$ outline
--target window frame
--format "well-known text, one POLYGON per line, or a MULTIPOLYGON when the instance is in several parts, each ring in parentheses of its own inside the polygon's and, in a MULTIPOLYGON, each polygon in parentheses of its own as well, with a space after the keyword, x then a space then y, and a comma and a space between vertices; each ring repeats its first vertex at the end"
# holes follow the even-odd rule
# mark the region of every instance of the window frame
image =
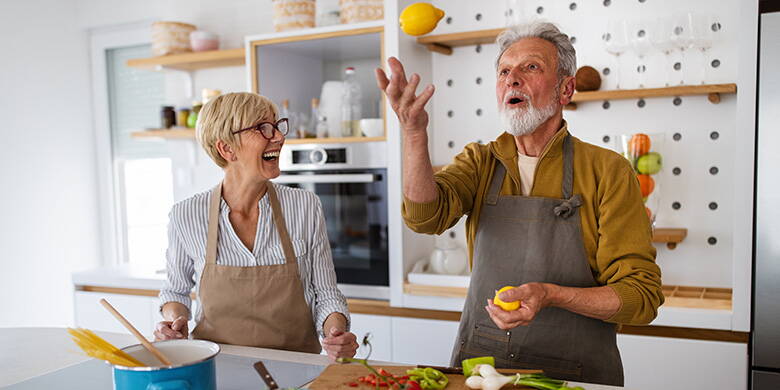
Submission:
POLYGON ((152 20, 116 26, 96 28, 89 31, 92 80, 93 127, 95 140, 96 164, 98 187, 98 201, 100 228, 100 247, 102 258, 101 265, 116 265, 127 264, 128 260, 127 236, 123 181, 123 159, 115 159, 112 145, 106 50, 152 43, 149 30, 152 20))

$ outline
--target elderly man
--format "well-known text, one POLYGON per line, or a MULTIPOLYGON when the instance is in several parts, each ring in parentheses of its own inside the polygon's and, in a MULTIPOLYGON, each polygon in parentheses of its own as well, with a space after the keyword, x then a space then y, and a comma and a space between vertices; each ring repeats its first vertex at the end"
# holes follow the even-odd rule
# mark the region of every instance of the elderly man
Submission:
POLYGON ((428 116, 424 107, 435 91, 431 84, 416 96, 420 78, 416 73, 407 79, 400 61, 390 57, 391 79, 379 68, 376 77, 400 120, 403 136, 404 217, 408 226, 419 233, 440 234, 467 214, 467 237, 472 263, 471 281, 452 357, 452 365, 458 365, 462 359, 491 355, 499 367, 540 368, 552 377, 603 384, 623 385, 623 369, 616 343, 616 324, 646 324, 654 319, 663 300, 660 271, 656 264, 651 231, 637 180, 628 161, 617 154, 571 137, 561 109, 572 100, 577 55, 567 36, 550 23, 535 23, 506 29, 497 39, 500 51, 496 64, 496 95, 504 133, 487 145, 470 144, 446 167, 434 176, 427 147, 428 116), (492 302, 495 291, 503 286, 517 286, 499 295, 504 302, 520 300, 520 308, 507 312, 492 302))

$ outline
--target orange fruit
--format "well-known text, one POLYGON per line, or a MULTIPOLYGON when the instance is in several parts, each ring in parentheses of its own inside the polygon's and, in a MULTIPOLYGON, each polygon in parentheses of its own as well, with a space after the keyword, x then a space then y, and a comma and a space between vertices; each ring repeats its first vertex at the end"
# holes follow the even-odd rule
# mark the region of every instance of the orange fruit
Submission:
POLYGON ((651 145, 650 137, 647 135, 642 133, 638 133, 633 135, 629 142, 628 147, 629 154, 633 157, 637 158, 638 157, 646 154, 650 151, 651 145))
POLYGON ((655 183, 653 179, 650 175, 642 174, 637 174, 637 178, 639 181, 641 193, 643 197, 647 197, 653 192, 655 183))
POLYGON ((516 310, 520 307, 521 301, 505 302, 499 299, 499 294, 507 290, 514 288, 514 286, 504 286, 496 292, 495 297, 494 295, 493 303, 501 308, 506 311, 511 311, 516 310))

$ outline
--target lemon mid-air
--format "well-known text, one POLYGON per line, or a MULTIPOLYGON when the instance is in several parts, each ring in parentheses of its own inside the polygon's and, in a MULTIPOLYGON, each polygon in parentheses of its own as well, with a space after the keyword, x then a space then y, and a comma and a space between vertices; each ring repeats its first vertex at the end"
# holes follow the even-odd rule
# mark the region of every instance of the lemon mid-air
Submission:
POLYGON ((406 7, 401 13, 399 19, 401 29, 408 35, 417 36, 427 34, 434 30, 438 23, 445 15, 443 11, 427 3, 415 3, 406 7))

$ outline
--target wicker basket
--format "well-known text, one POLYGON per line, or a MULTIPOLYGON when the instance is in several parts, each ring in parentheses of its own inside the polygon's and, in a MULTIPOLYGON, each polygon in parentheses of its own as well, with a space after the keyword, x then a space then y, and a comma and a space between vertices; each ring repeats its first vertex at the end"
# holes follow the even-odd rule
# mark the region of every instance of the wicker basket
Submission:
POLYGON ((304 28, 310 28, 315 26, 315 0, 273 0, 273 23, 275 31, 279 32, 304 28))
POLYGON ((380 20, 384 18, 383 7, 383 0, 339 0, 341 10, 340 17, 342 23, 352 23, 376 20, 380 20))
POLYGON ((178 22, 165 22, 161 21, 152 23, 152 50, 153 54, 159 56, 187 52, 191 52, 190 37, 190 33, 196 30, 196 26, 190 24, 178 22))

